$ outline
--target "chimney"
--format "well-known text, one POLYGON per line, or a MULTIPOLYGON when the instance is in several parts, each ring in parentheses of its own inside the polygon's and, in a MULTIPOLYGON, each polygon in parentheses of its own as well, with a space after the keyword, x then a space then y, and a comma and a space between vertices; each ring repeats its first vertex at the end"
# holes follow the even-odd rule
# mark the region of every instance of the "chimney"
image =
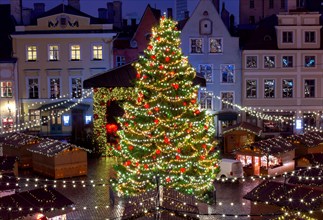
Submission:
POLYGON ((13 17, 14 17, 17 24, 21 24, 22 22, 22 0, 10 0, 10 11, 12 12, 10 12, 13 17))
POLYGON ((189 17, 189 11, 185 11, 184 14, 184 19, 188 19, 189 17))
POLYGON ((123 19, 123 26, 124 28, 127 27, 128 23, 127 25, 127 19, 123 19))
POLYGON ((113 9, 114 13, 113 20, 113 25, 120 28, 122 27, 122 2, 120 1, 113 1, 113 9))
POLYGON ((113 4, 112 2, 108 2, 107 5, 107 15, 108 23, 113 23, 114 21, 114 11, 113 4))
POLYGON ((108 18, 107 15, 107 9, 105 8, 99 8, 98 11, 98 17, 101 19, 107 19, 108 18))
POLYGON ((167 14, 168 18, 172 19, 173 17, 173 15, 172 8, 167 8, 167 14))
POLYGON ((24 8, 22 11, 22 21, 24 25, 30 25, 31 21, 32 9, 30 8, 24 8))
POLYGON ((136 18, 132 18, 131 21, 131 27, 135 28, 136 26, 136 18))
POLYGON ((68 0, 68 5, 78 10, 80 10, 80 0, 68 0))
POLYGON ((34 3, 34 6, 33 17, 36 18, 38 17, 45 12, 45 4, 43 3, 34 3))
POLYGON ((218 13, 219 13, 219 2, 220 4, 219 0, 212 0, 213 3, 218 13))

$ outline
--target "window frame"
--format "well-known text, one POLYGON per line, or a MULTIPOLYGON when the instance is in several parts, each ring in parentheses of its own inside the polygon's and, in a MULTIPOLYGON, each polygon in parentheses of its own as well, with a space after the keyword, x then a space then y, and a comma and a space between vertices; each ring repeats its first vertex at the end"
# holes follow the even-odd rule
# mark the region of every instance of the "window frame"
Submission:
POLYGON ((29 62, 36 62, 38 58, 38 50, 37 45, 27 45, 26 48, 26 61, 29 62), (29 51, 29 48, 35 48, 35 50, 33 50, 29 51), (31 58, 30 56, 31 54, 31 58))
POLYGON ((264 88, 263 90, 264 94, 263 92, 263 97, 266 99, 274 99, 276 96, 276 80, 274 79, 264 79, 263 82, 264 87, 262 88, 264 88), (266 96, 266 81, 272 81, 274 82, 273 89, 273 95, 272 97, 268 96, 266 96))
POLYGON ((40 97, 40 91, 39 93, 40 89, 40 82, 39 77, 26 77, 26 91, 27 89, 26 93, 28 98, 31 99, 39 99, 40 97), (37 88, 38 92, 37 90, 38 97, 30 97, 29 80, 31 80, 32 79, 37 79, 38 83, 37 82, 38 86, 38 90, 37 88))
POLYGON ((222 54, 223 52, 223 38, 221 37, 210 37, 208 40, 208 46, 209 54, 222 54), (216 52, 212 52, 211 42, 212 40, 216 40, 214 41, 220 40, 221 44, 220 47, 221 45, 221 50, 220 48, 219 52, 217 52, 218 50, 216 49, 216 52))
POLYGON ((294 79, 290 79, 291 78, 287 79, 282 79, 282 98, 286 99, 293 98, 294 98, 294 79), (291 95, 290 97, 286 95, 285 97, 284 94, 284 90, 285 88, 287 89, 290 87, 286 86, 288 87, 283 88, 285 87, 283 86, 287 84, 284 84, 284 81, 292 81, 291 91, 291 95))
POLYGON ((246 79, 245 82, 245 87, 246 85, 245 89, 246 95, 246 99, 257 99, 258 95, 258 80, 256 79, 246 79), (255 89, 255 97, 250 96, 249 98, 248 93, 248 87, 247 82, 249 81, 254 81, 256 82, 255 89))
MULTIPOLYGON (((189 46, 190 50, 190 54, 194 55, 203 54, 204 52, 203 53, 204 47, 204 39, 202 38, 197 37, 194 37, 190 38, 189 42, 190 44, 190 48, 189 46), (193 47, 192 49, 193 43, 192 45, 193 41, 192 43, 193 40, 201 40, 201 47, 200 45, 201 52, 193 52, 193 47)), ((197 51, 197 47, 195 44, 195 51, 197 51)))
POLYGON ((70 44, 69 49, 70 47, 70 61, 81 61, 81 45, 79 44, 70 44), (73 58, 75 54, 73 52, 75 51, 77 51, 75 52, 79 51, 79 59, 77 59, 77 55, 76 58, 73 59, 73 58), (79 50, 74 50, 71 48, 74 46, 79 46, 79 50))
POLYGON ((48 61, 59 61, 59 56, 60 58, 59 53, 60 49, 58 44, 51 44, 49 45, 48 46, 48 61), (57 59, 51 59, 51 55, 53 55, 54 58, 54 56, 55 50, 51 50, 51 47, 54 47, 57 46, 57 52, 56 50, 57 54, 57 59), (53 54, 50 53, 54 52, 53 53, 53 54))
POLYGON ((103 59, 103 44, 99 43, 93 43, 91 46, 91 50, 92 60, 97 61, 102 61, 103 59), (101 50, 98 48, 99 47, 101 47, 101 50), (96 49, 93 47, 98 47, 96 49), (100 51, 101 53, 101 58, 100 55, 100 51))
POLYGON ((293 68, 294 66, 294 56, 290 55, 283 55, 281 60, 282 62, 281 67, 284 68, 293 68), (284 64, 284 57, 289 58, 291 58, 291 66, 289 65, 290 63, 288 59, 287 58, 288 62, 288 64, 286 67, 284 64))
POLYGON ((213 100, 214 93, 211 91, 210 91, 203 90, 199 92, 199 97, 200 109, 203 109, 213 111, 214 105, 214 98, 213 100), (204 98, 204 96, 202 97, 202 94, 206 94, 205 97, 205 99, 203 100, 201 99, 204 98), (209 100, 211 104, 210 103, 210 108, 209 105, 209 100), (206 107, 203 107, 204 106, 206 107))
POLYGON ((13 81, 9 80, 1 80, 0 83, 0 97, 3 98, 12 98, 13 96, 13 81), (4 82, 5 84, 5 85, 3 84, 4 82), (10 92, 11 89, 11 94, 10 92))
POLYGON ((258 69, 258 56, 256 55, 246 55, 246 62, 245 60, 246 64, 245 62, 246 69, 258 69), (255 58, 256 63, 254 64, 256 64, 255 67, 248 67, 248 60, 249 56, 251 58, 255 58))
POLYGON ((304 43, 311 43, 309 44, 314 43, 316 43, 316 39, 317 39, 316 35, 316 31, 304 31, 304 43), (309 36, 306 35, 309 34, 309 36), (312 33, 313 35, 313 36, 311 35, 312 33))
POLYGON ((303 87, 303 92, 304 96, 302 97, 307 98, 315 98, 316 96, 316 79, 304 79, 303 84, 304 82, 303 87), (314 85, 312 85, 314 94, 313 95, 309 94, 307 97, 305 90, 307 89, 305 88, 306 84, 305 86, 306 81, 310 81, 308 80, 314 81, 314 85))
POLYGON ((235 100, 235 92, 233 91, 220 91, 220 106, 221 104, 220 109, 223 110, 232 110, 234 109, 233 105, 235 100), (223 99, 223 94, 226 94, 224 93, 229 94, 227 93, 232 93, 232 102, 229 102, 233 104, 232 105, 228 104, 224 104, 223 102, 224 98, 223 99), (231 106, 228 108, 224 108, 224 106, 231 106))
POLYGON ((234 84, 235 82, 235 64, 220 64, 220 83, 225 84, 234 84), (224 82, 223 80, 224 76, 223 78, 223 72, 224 74, 223 70, 225 66, 233 66, 232 77, 232 82, 228 82, 228 73, 227 76, 227 82, 224 82))
POLYGON ((316 60, 316 55, 304 55, 304 68, 316 68, 316 62, 317 58, 316 60), (314 58, 314 64, 310 66, 307 65, 307 61, 305 60, 308 58, 314 58))
POLYGON ((213 80, 214 76, 213 69, 213 64, 198 64, 199 73, 202 74, 203 78, 204 77, 206 81, 206 83, 211 84, 209 83, 214 83, 214 78, 213 80), (205 69, 202 73, 201 67, 203 66, 210 67, 211 71, 211 77, 208 78, 206 74, 208 74, 209 69, 205 69), (209 79, 211 80, 208 80, 209 79))
POLYGON ((264 61, 263 66, 263 68, 266 69, 276 68, 276 56, 274 55, 267 55, 269 56, 264 55, 263 58, 263 63, 264 61), (273 66, 267 66, 266 59, 265 61, 266 57, 269 57, 269 59, 272 58, 274 59, 274 63, 273 66))
POLYGON ((61 82, 61 77, 57 76, 50 76, 52 77, 48 77, 48 97, 51 99, 59 99, 62 93, 61 94, 62 86, 61 82), (58 97, 51 97, 51 79, 58 79, 59 81, 59 92, 58 97))
POLYGON ((282 31, 282 43, 293 43, 294 41, 294 32, 292 31, 282 31))
POLYGON ((116 55, 116 67, 118 67, 126 64, 126 57, 122 55, 116 55), (118 58, 122 58, 125 60, 123 61, 118 61, 118 58))
POLYGON ((80 76, 71 76, 69 77, 70 91, 70 97, 73 99, 79 99, 83 97, 83 78, 80 76), (79 91, 81 91, 80 96, 74 96, 73 93, 74 95, 73 86, 73 79, 80 79, 81 90, 79 91))

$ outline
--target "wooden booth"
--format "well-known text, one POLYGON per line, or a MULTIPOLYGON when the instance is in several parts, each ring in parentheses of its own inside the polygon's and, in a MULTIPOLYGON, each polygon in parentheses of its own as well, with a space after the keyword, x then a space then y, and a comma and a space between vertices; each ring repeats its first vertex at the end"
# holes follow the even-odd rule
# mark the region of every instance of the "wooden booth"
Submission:
POLYGON ((243 122, 238 124, 228 127, 224 129, 222 134, 224 139, 224 154, 229 154, 233 152, 233 151, 242 147, 243 146, 251 144, 255 142, 255 138, 256 136, 260 136, 262 131, 261 128, 246 122, 243 122))
MULTIPOLYGON (((282 217, 289 219, 322 219, 322 200, 323 192, 322 190, 309 187, 308 186, 291 184, 285 184, 281 182, 269 181, 264 181, 251 191, 244 196, 244 199, 251 200, 251 207, 250 214, 253 215, 252 219, 264 219, 264 216, 261 214, 267 213, 268 214, 272 213, 274 214, 281 213, 282 217), (306 218, 302 218, 303 214, 305 214, 306 218), (282 212, 282 208, 287 211, 282 212)), ((275 219, 280 216, 275 215, 275 219)))
POLYGON ((40 139, 39 137, 26 134, 22 133, 10 133, 8 134, 3 135, 0 141, 0 146, 2 147, 3 151, 3 156, 10 156, 17 157, 18 161, 18 167, 21 168, 27 168, 31 167, 32 163, 32 155, 30 151, 27 149, 35 145, 34 144, 38 143, 40 139))
POLYGON ((235 151, 236 159, 241 161, 244 166, 244 171, 246 176, 250 176, 257 175, 255 176, 266 175, 279 175, 285 172, 293 171, 295 167, 295 160, 294 162, 295 154, 295 146, 287 140, 282 137, 278 137, 260 141, 243 147, 235 151))
POLYGON ((41 142, 34 146, 28 149, 32 154, 32 167, 34 171, 43 175, 56 179, 71 177, 87 175, 87 149, 68 143, 63 142, 56 140, 46 138, 41 140, 41 142))
POLYGON ((288 137, 293 144, 296 145, 296 157, 300 157, 309 154, 323 153, 323 132, 317 131, 310 131, 312 132, 307 132, 303 134, 297 135, 293 135, 288 137))

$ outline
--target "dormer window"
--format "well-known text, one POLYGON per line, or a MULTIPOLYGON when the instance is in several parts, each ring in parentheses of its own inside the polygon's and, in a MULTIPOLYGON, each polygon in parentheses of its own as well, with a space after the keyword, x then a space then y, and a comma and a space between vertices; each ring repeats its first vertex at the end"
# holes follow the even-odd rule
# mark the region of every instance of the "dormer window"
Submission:
POLYGON ((308 43, 315 43, 316 41, 315 36, 315 32, 313 31, 306 31, 305 34, 305 42, 308 43))

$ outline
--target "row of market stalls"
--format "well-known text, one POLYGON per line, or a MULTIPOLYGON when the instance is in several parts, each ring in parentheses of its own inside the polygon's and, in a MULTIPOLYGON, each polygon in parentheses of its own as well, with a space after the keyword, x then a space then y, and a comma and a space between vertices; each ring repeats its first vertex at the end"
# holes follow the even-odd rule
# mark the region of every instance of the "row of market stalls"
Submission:
POLYGON ((9 133, 0 137, 0 147, 2 150, 4 156, 11 156, 17 158, 18 166, 20 168, 32 168, 36 172, 45 176, 56 179, 79 176, 87 175, 87 149, 69 143, 47 138, 42 138, 35 136, 22 133, 9 133))
POLYGON ((264 140, 256 141, 261 134, 261 129, 248 123, 244 122, 227 128, 227 129, 223 131, 224 141, 224 154, 233 156, 235 158, 241 161, 244 166, 245 175, 250 176, 257 175, 255 176, 277 175, 292 171, 297 167, 311 165, 307 157, 320 157, 323 151, 323 132, 317 131, 313 131, 298 135, 293 135, 285 137, 278 136, 264 140), (315 156, 311 154, 319 154, 315 156))

